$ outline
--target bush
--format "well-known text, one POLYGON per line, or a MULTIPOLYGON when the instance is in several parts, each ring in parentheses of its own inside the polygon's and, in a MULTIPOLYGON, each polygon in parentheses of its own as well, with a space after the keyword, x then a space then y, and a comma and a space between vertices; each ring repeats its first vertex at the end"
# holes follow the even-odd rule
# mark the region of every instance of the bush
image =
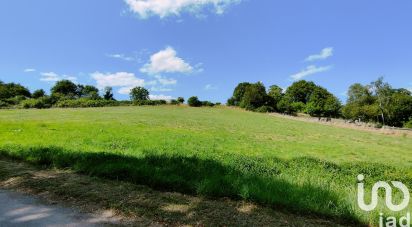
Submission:
POLYGON ((405 123, 403 127, 412 129, 412 119, 410 120, 409 121, 405 123))
POLYGON ((152 106, 157 105, 166 105, 167 103, 167 101, 165 100, 137 100, 133 102, 133 105, 139 106, 148 105, 152 106))
POLYGON ((215 104, 209 101, 202 101, 201 104, 202 102, 202 106, 212 107, 216 105, 215 104))
POLYGON ((41 97, 43 98, 33 99, 28 99, 21 102, 21 106, 24 108, 28 109, 29 108, 35 108, 39 109, 50 108, 51 106, 50 102, 49 104, 47 98, 41 97))
POLYGON ((8 103, 4 102, 5 101, 0 100, 0 108, 4 108, 9 107, 8 103))
POLYGON ((198 107, 202 106, 202 102, 200 101, 199 100, 197 96, 193 96, 189 98, 188 101, 188 105, 192 107, 198 107))
POLYGON ((183 104, 185 100, 183 97, 178 97, 177 100, 179 103, 183 104))
POLYGON ((120 104, 121 103, 111 100, 95 100, 83 98, 79 98, 81 99, 69 100, 61 100, 57 102, 55 106, 57 107, 64 108, 70 108, 89 107, 95 107, 114 106, 119 106, 120 104))
POLYGON ((178 105, 181 103, 177 100, 173 99, 171 101, 170 99, 170 104, 173 105, 178 105))
POLYGON ((16 97, 6 99, 5 102, 9 104, 10 105, 18 105, 24 100, 26 100, 26 97, 21 95, 17 95, 19 96, 14 96, 16 97))
POLYGON ((274 108, 270 106, 262 106, 257 108, 253 111, 263 113, 274 112, 274 108))

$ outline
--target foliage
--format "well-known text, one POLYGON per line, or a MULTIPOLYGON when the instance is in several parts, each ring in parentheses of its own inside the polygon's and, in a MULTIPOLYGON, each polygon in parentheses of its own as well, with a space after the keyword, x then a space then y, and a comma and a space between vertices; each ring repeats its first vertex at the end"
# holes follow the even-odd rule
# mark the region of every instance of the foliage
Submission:
POLYGON ((104 93, 103 98, 106 100, 115 100, 114 97, 113 91, 112 87, 105 87, 104 89, 104 93))
POLYGON ((0 83, 0 100, 4 100, 13 98, 17 96, 21 96, 26 98, 30 98, 31 96, 31 95, 30 91, 26 88, 19 84, 13 83, 2 83, 4 82, 0 83))
POLYGON ((142 106, 147 105, 151 106, 160 105, 166 105, 167 103, 167 101, 165 100, 137 100, 133 102, 133 105, 142 106))
POLYGON ((305 104, 309 101, 310 97, 317 87, 317 85, 312 82, 309 82, 304 80, 300 80, 300 81, 295 82, 290 86, 287 89, 285 93, 290 99, 293 102, 301 102, 305 104))
POLYGON ((306 111, 309 115, 317 117, 338 117, 340 112, 341 107, 341 103, 340 102, 334 95, 330 93, 325 89, 321 87, 316 87, 312 93, 306 105, 306 111))
POLYGON ((228 105, 235 106, 240 106, 240 102, 241 103, 247 88, 251 85, 251 84, 247 82, 242 82, 244 83, 239 83, 235 89, 234 90, 232 98, 231 97, 228 101, 228 105))
POLYGON ((253 111, 263 113, 274 112, 274 108, 270 106, 261 106, 257 108, 253 111))
POLYGON ((50 102, 48 97, 41 97, 37 99, 27 99, 22 101, 21 104, 22 107, 27 109, 30 108, 35 108, 39 109, 50 108, 51 106, 50 102))
POLYGON ((188 101, 188 105, 192 107, 198 107, 202 106, 202 102, 199 100, 197 96, 193 96, 189 98, 188 101))
POLYGON ((170 104, 173 105, 177 105, 181 104, 178 100, 174 99, 172 99, 171 101, 170 99, 170 104))
POLYGON ((77 108, 92 107, 96 107, 115 106, 119 106, 120 104, 121 103, 111 100, 97 100, 86 98, 81 98, 77 99, 71 99, 61 100, 56 103, 55 106, 61 108, 77 108))
POLYGON ((37 89, 39 90, 35 90, 32 95, 32 98, 36 99, 39 98, 43 97, 47 94, 46 93, 43 89, 37 89))
POLYGON ((268 100, 268 97, 266 93, 266 89, 264 85, 260 82, 253 84, 249 84, 249 85, 245 87, 245 89, 242 99, 241 97, 240 107, 244 108, 248 110, 253 110, 261 106, 265 105, 267 100, 268 100))
POLYGON ((60 80, 62 81, 57 81, 55 85, 51 88, 51 93, 52 95, 56 95, 60 94, 62 96, 70 98, 74 98, 78 93, 78 86, 71 81, 69 80, 60 80))
POLYGON ((100 99, 99 92, 98 88, 95 87, 90 85, 83 85, 79 84, 78 86, 77 84, 77 96, 80 98, 84 98, 95 99, 100 99))
POLYGON ((130 93, 130 97, 131 101, 142 101, 149 100, 149 91, 143 87, 134 87, 136 88, 131 89, 130 93))
POLYGON ((183 104, 185 101, 186 100, 182 97, 178 97, 177 100, 179 103, 183 104))

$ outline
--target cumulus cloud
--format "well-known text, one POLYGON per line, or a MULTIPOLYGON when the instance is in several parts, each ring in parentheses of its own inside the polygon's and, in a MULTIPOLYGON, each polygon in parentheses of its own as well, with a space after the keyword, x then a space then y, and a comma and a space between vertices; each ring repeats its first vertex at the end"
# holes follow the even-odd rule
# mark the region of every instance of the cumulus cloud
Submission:
POLYGON ((30 72, 34 72, 37 70, 33 68, 26 68, 28 69, 24 69, 24 72, 28 73, 30 72))
POLYGON ((320 53, 318 54, 311 55, 306 58, 305 61, 310 61, 323 60, 328 58, 332 56, 333 56, 333 49, 332 47, 329 47, 322 49, 320 53))
POLYGON ((149 98, 152 100, 169 100, 174 99, 174 97, 165 95, 149 95, 149 98))
POLYGON ((123 72, 111 73, 104 73, 96 72, 91 74, 91 77, 96 81, 97 87, 102 88, 109 86, 110 87, 119 87, 118 93, 123 94, 129 94, 130 90, 135 87, 139 86, 143 86, 146 84, 145 83, 144 79, 137 78, 134 73, 123 72))
POLYGON ((61 80, 69 80, 75 82, 77 82, 77 77, 66 75, 60 75, 54 72, 44 72, 40 74, 41 76, 40 80, 42 81, 49 82, 55 82, 61 80))
POLYGON ((324 72, 329 70, 333 67, 331 66, 326 66, 318 67, 314 65, 310 65, 301 71, 297 73, 290 76, 292 80, 296 81, 299 80, 303 79, 303 78, 308 76, 311 75, 318 73, 324 72))
POLYGON ((177 84, 177 80, 176 79, 163 77, 159 75, 156 75, 155 77, 159 83, 160 84, 165 86, 169 85, 173 85, 177 84))
POLYGON ((168 73, 189 73, 193 72, 193 67, 181 58, 177 56, 177 52, 171 47, 167 47, 167 48, 156 53, 151 56, 149 63, 146 64, 139 70, 143 73, 151 74, 168 73))
POLYGON ((125 2, 129 7, 131 11, 137 14, 142 18, 147 18, 155 15, 164 18, 168 16, 179 16, 183 12, 187 12, 198 15, 199 12, 203 9, 209 7, 213 8, 216 14, 224 14, 225 8, 232 4, 240 2, 242 0, 125 0, 125 2))

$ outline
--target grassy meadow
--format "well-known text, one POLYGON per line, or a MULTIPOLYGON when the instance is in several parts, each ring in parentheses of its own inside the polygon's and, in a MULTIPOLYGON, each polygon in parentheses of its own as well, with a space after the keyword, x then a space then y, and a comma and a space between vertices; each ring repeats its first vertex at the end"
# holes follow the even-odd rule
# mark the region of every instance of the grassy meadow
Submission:
MULTIPOLYGON (((191 108, 183 106, 157 106, 153 107, 129 107, 32 110, 0 110, 0 155, 52 167, 73 169, 78 172, 112 179, 117 179, 150 186, 156 189, 176 191, 213 197, 228 197, 248 200, 302 214, 310 214, 328 217, 341 221, 377 224, 380 209, 384 209, 384 202, 372 214, 359 210, 356 200, 356 176, 361 173, 365 175, 368 189, 377 181, 399 180, 412 189, 412 138, 405 136, 394 136, 285 119, 269 115, 222 107, 212 108, 191 108)), ((395 197, 399 200, 402 194, 397 191, 395 197)))

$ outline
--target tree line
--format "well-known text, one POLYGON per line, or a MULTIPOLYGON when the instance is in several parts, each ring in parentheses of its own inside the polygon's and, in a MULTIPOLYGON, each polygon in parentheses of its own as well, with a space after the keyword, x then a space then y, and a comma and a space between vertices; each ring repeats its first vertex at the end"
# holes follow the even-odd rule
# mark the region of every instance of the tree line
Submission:
MULTIPOLYGON (((39 108, 64 107, 97 107, 110 106, 133 105, 162 105, 169 104, 176 105, 183 104, 186 100, 182 97, 166 101, 167 100, 151 100, 149 92, 146 88, 137 86, 131 89, 129 95, 131 101, 118 101, 114 99, 113 91, 112 87, 105 87, 101 96, 99 90, 96 86, 88 85, 76 84, 68 80, 62 80, 56 82, 50 91, 50 95, 47 95, 43 89, 36 90, 32 93, 25 87, 16 83, 5 83, 0 80, 0 108, 10 108, 14 107, 31 108, 39 108)), ((209 101, 201 101, 195 96, 188 98, 189 106, 197 107, 204 106, 215 106, 216 104, 209 101)))
MULTIPOLYGON (((267 89, 262 82, 253 83, 243 82, 238 84, 234 90, 232 97, 227 100, 227 106, 235 106, 257 112, 275 112, 293 115, 300 113, 304 113, 314 117, 325 118, 344 118, 352 121, 371 122, 381 125, 412 128, 412 93, 408 90, 403 88, 395 89, 381 78, 368 84, 364 85, 357 83, 350 86, 347 93, 347 100, 344 106, 339 99, 326 89, 310 81, 303 80, 295 82, 285 90, 274 84, 267 89)), ((0 80, 0 108, 20 107, 27 108, 74 107, 95 107, 129 105, 163 105, 167 103, 177 105, 186 102, 183 97, 171 100, 150 100, 149 91, 143 87, 136 87, 130 90, 130 101, 118 101, 114 99, 112 87, 107 87, 101 92, 96 86, 76 84, 68 80, 56 81, 48 96, 43 89, 36 90, 32 93, 25 87, 16 83, 5 83, 0 80)), ((187 101, 189 106, 195 107, 220 105, 220 103, 199 100, 197 96, 192 96, 187 101)))
POLYGON ((342 104, 339 99, 326 89, 312 82, 303 80, 295 82, 284 91, 280 86, 273 85, 266 89, 262 82, 252 83, 244 82, 238 84, 234 90, 232 97, 227 102, 227 106, 237 106, 249 110, 259 112, 275 112, 293 115, 300 113, 304 113, 314 117, 337 118, 344 118, 352 121, 371 122, 375 123, 378 127, 384 125, 399 127, 407 127, 412 128, 412 96, 410 91, 404 88, 396 89, 386 82, 385 83, 382 77, 366 85, 357 83, 350 86, 347 94, 348 96, 346 104, 342 104))

